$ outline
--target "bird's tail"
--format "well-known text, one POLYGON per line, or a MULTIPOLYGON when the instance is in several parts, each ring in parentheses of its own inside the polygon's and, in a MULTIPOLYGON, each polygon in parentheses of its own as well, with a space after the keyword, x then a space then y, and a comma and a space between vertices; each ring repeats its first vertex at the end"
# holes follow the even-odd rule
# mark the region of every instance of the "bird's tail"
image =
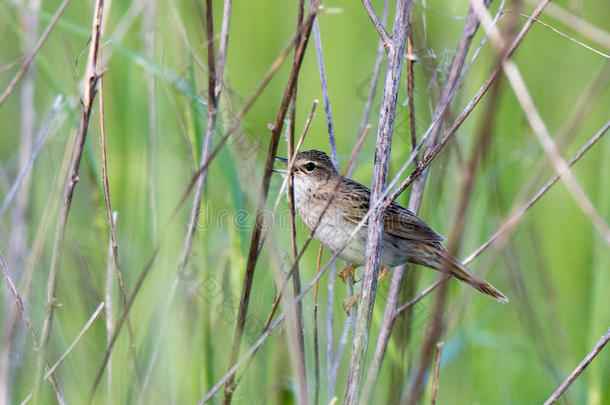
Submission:
POLYGON ((496 299, 498 302, 505 303, 509 302, 509 300, 505 295, 492 285, 473 272, 441 246, 439 251, 437 253, 441 263, 436 263, 435 269, 454 277, 468 284, 477 290, 496 299))

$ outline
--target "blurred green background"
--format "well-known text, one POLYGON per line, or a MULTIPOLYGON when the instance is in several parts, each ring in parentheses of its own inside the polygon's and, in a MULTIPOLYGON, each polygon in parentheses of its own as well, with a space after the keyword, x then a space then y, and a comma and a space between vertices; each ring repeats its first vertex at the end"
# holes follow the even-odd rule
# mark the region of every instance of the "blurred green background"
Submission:
MULTIPOLYGON (((246 116, 241 127, 210 165, 190 265, 176 275, 190 209, 190 197, 174 219, 169 219, 197 165, 206 124, 207 68, 204 1, 114 1, 106 1, 103 89, 111 199, 117 218, 118 247, 128 295, 159 240, 163 246, 131 310, 138 366, 135 372, 126 329, 121 331, 109 366, 94 397, 94 403, 196 403, 225 374, 270 133, 267 125, 275 120, 290 70, 292 53, 246 116)), ((450 286, 438 404, 526 404, 543 402, 610 326, 610 249, 560 181, 526 215, 506 244, 495 243, 470 265, 511 298, 510 304, 500 305, 452 280, 450 286)), ((5 198, 41 132, 48 136, 25 184, 0 218, 0 249, 23 296, 36 332, 40 331, 58 207, 65 176, 64 158, 71 153, 81 113, 80 100, 89 47, 93 2, 72 0, 29 71, 0 109, 0 202, 5 198)), ((567 161, 610 118, 609 60, 536 23, 513 57, 552 136, 562 136, 561 153, 567 161)), ((52 364, 66 350, 98 305, 105 300, 109 237, 102 186, 99 111, 96 99, 67 229, 56 296, 58 303, 46 358, 52 364)), ((465 258, 495 231, 515 206, 520 206, 554 173, 507 82, 502 78, 490 141, 477 177, 460 255, 465 258)), ((359 1, 326 0, 319 22, 340 166, 345 166, 357 138, 377 50, 378 37, 359 1)), ((297 1, 238 1, 233 3, 226 72, 214 145, 294 33, 297 1)), ((429 0, 413 4, 415 99, 417 136, 426 131, 464 23, 469 1, 429 0)), ((484 113, 485 97, 432 165, 419 216, 447 237, 459 203, 456 197, 484 113)), ((283 328, 265 342, 244 374, 233 399, 237 403, 295 403, 296 387, 289 356, 290 336, 283 328)), ((4 90, 60 3, 56 1, 0 1, 0 90, 4 90)), ((0 365, 0 403, 20 403, 32 392, 37 353, 20 320, 13 335, 14 301, 3 281, 0 293, 3 356, 0 365)), ((288 204, 283 200, 257 266, 242 354, 257 337, 269 313, 276 291, 274 273, 289 270, 288 204)), ((99 367, 108 336, 103 313, 55 372, 67 403, 84 403, 99 367)), ((375 392, 376 403, 395 402, 417 360, 433 301, 429 296, 415 307, 412 338, 407 346, 399 333, 392 338, 375 392)), ((573 172, 601 216, 610 223, 610 141, 604 137, 576 165, 573 172)), ((566 0, 552 3, 569 13, 570 22, 585 21, 601 30, 603 36, 594 38, 543 12, 541 19, 559 30, 607 54, 610 2, 566 0)), ((610 402, 610 354, 606 348, 568 391, 565 404, 602 404, 610 402)), ((314 99, 323 99, 312 37, 299 77, 296 129, 299 134, 314 99)), ((452 105, 450 116, 456 117, 485 80, 494 63, 494 51, 487 43, 472 65, 452 105)), ((411 152, 404 68, 389 170, 392 177, 411 152)), ((384 67, 371 115, 372 132, 361 150, 353 177, 370 186, 384 67)), ((321 403, 327 403, 326 340, 327 274, 320 287, 321 403)), ((313 398, 313 299, 311 293, 303 299, 308 380, 313 398)), ((329 151, 325 117, 320 103, 303 148, 329 151)), ((333 305, 335 350, 347 319, 340 302, 346 297, 345 286, 337 278, 333 305)), ((369 351, 371 356, 391 276, 380 280, 369 351)), ((314 276, 318 244, 313 242, 301 262, 301 278, 305 284, 314 276)), ((333 393, 342 400, 351 340, 349 335, 333 393)), ((421 273, 414 291, 420 291, 437 277, 433 271, 414 269, 421 273)), ((122 309, 115 279, 111 304, 114 323, 122 309)), ((217 49, 223 2, 213 0, 217 49)), ((508 1, 504 8, 530 14, 535 5, 508 1)), ((271 209, 282 180, 273 176, 268 204, 271 209)), ((45 381, 39 402, 53 403, 56 397, 45 381)), ((474 39, 470 55, 484 36, 481 28, 474 39)), ((286 155, 287 142, 282 136, 278 154, 286 155)), ((299 221, 299 243, 308 235, 299 221)), ((409 189, 398 200, 406 205, 409 189)), ((499 1, 493 1, 490 11, 497 12, 499 1)), ((379 15, 384 4, 373 1, 379 15)), ((517 16, 519 28, 526 19, 517 16)))

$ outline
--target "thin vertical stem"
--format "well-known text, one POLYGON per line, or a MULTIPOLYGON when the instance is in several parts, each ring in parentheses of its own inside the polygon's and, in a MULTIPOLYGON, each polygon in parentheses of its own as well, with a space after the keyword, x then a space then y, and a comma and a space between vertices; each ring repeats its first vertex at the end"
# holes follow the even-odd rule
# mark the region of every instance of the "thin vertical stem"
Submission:
MULTIPOLYGON (((207 178, 209 162, 212 156, 211 150, 212 140, 215 132, 220 94, 220 86, 216 92, 217 83, 222 81, 224 75, 224 71, 216 71, 217 64, 224 68, 224 61, 226 57, 226 38, 223 43, 225 48, 219 49, 218 60, 215 60, 214 53, 214 32, 212 12, 212 4, 211 0, 206 0, 206 11, 205 20, 207 45, 208 79, 208 102, 206 131, 200 154, 200 161, 198 170, 196 174, 195 190, 191 208, 190 218, 187 227, 183 249, 178 270, 179 273, 187 266, 190 259, 195 233, 200 213, 201 202, 203 197, 203 192, 207 178), (222 60, 222 63, 217 63, 222 60)), ((223 26, 222 31, 224 35, 228 35, 228 26, 230 22, 231 0, 225 0, 225 5, 223 15, 223 26)))
MULTIPOLYGON (((293 307, 294 311, 296 346, 296 363, 295 365, 298 379, 299 395, 300 404, 308 404, 307 382, 307 378, 305 356, 305 348, 303 326, 303 318, 302 303, 295 300, 290 300, 289 305, 293 307)), ((298 249, 296 239, 296 225, 294 192, 292 180, 293 174, 289 171, 290 180, 288 184, 288 199, 290 215, 290 230, 291 252, 291 259, 295 269, 292 274, 293 292, 295 297, 300 294, 301 288, 300 270, 298 265, 295 261, 298 253, 298 249)), ((296 119, 296 111, 298 84, 298 77, 292 92, 289 110, 288 149, 288 157, 291 162, 294 154, 298 152, 294 150, 294 142, 296 119)), ((298 4, 297 23, 297 41, 301 41, 303 34, 300 29, 304 16, 304 0, 299 0, 298 4)), ((294 56, 296 62, 296 52, 294 56)))
POLYGON ((92 38, 89 53, 89 57, 87 69, 85 94, 82 103, 83 107, 78 134, 75 143, 70 167, 64 188, 62 202, 58 215, 52 256, 47 285, 46 300, 46 307, 39 345, 36 371, 34 383, 34 400, 38 401, 38 394, 43 367, 45 363, 46 347, 51 330, 55 303, 55 296, 57 277, 59 272, 61 253, 63 246, 67 221, 74 191, 78 180, 78 173, 87 132, 93 103, 97 89, 97 85, 100 75, 98 63, 104 0, 97 0, 95 6, 92 27, 92 38))
MULTIPOLYGON (((369 123, 370 112, 372 108, 373 101, 376 93, 378 79, 381 69, 384 54, 384 43, 380 40, 378 44, 377 54, 374 66, 368 93, 359 129, 359 135, 363 133, 369 123)), ((382 17, 382 25, 386 25, 389 9, 389 0, 385 0, 382 17)), ((347 177, 351 177, 357 160, 355 158, 352 164, 348 169, 347 177)))
POLYGON ((26 57, 23 64, 19 70, 11 80, 4 92, 0 96, 0 107, 4 103, 19 82, 24 76, 40 50, 48 38, 51 32, 63 13, 69 1, 70 0, 63 0, 39 39, 31 53, 26 57))
MULTIPOLYGON (((208 167, 211 162, 228 139, 239 127, 243 118, 261 94, 287 57, 295 42, 294 36, 283 49, 264 75, 259 85, 250 97, 232 119, 229 127, 214 149, 204 163, 192 177, 173 212, 172 218, 174 217, 194 187, 200 173, 208 167)), ((161 347, 162 336, 158 336, 153 353, 144 380, 142 389, 144 393, 150 381, 151 374, 155 367, 161 347)), ((179 279, 177 278, 172 285, 165 304, 166 309, 170 307, 176 295, 179 279)), ((219 49, 223 49, 222 40, 219 49)), ((225 32, 223 27, 220 32, 225 32)), ((165 332, 161 331, 161 334, 165 332)))
POLYGON ((329 140, 331 156, 331 159, 337 169, 339 168, 338 158, 332 118, 331 109, 324 63, 321 39, 318 22, 318 19, 316 18, 313 25, 314 39, 320 79, 326 118, 329 140))
MULTIPOLYGON (((264 328, 262 333, 255 343, 251 346, 243 357, 235 362, 217 384, 208 391, 200 402, 202 404, 208 401, 224 384, 228 384, 234 377, 237 370, 240 366, 249 361, 270 334, 286 317, 287 311, 279 314, 275 321, 271 322, 264 328)), ((296 259, 297 264, 302 257, 320 223, 322 218, 328 209, 333 200, 344 177, 344 173, 331 192, 330 196, 325 205, 318 220, 311 230, 300 251, 296 259)), ((297 301, 301 301, 328 268, 338 257, 344 247, 337 252, 333 253, 329 262, 322 267, 319 272, 305 287, 299 295, 294 298, 297 301)), ((358 140, 347 163, 346 167, 350 167, 353 160, 358 153, 369 131, 365 131, 358 140)), ((287 279, 283 286, 278 290, 283 291, 291 274, 294 270, 294 264, 288 272, 287 279)))
POLYGON ((435 405, 439 386, 439 376, 440 366, 442 354, 444 343, 439 341, 436 346, 437 350, 437 354, 435 364, 432 383, 431 401, 431 405, 435 405))
MULTIPOLYGON (((314 286, 313 301, 313 327, 314 349, 314 405, 319 405, 320 380, 320 368, 319 347, 318 324, 318 283, 317 280, 314 286)), ((320 273, 320 268, 323 246, 320 244, 316 264, 316 275, 320 273)))
MULTIPOLYGON (((362 393, 362 399, 365 403, 370 399, 383 359, 392 328, 381 326, 377 340, 377 346, 374 353, 374 356, 369 369, 362 393), (380 342, 386 342, 381 351, 380 342)), ((382 325, 392 324, 395 320, 394 316, 395 310, 398 304, 398 299, 404 273, 405 269, 404 265, 395 268, 392 274, 392 278, 386 301, 386 305, 383 316, 382 325)))
MULTIPOLYGON (((460 248, 466 226, 466 217, 474 189, 475 179, 482 157, 484 149, 488 143, 492 132, 489 128, 490 123, 489 119, 493 114, 496 104, 496 97, 491 97, 487 114, 483 115, 484 119, 467 165, 461 187, 458 207, 448 240, 447 250, 456 256, 460 248)), ((419 363, 415 372, 412 386, 407 399, 407 404, 412 405, 418 403, 424 386, 426 374, 435 348, 439 339, 445 328, 444 319, 445 307, 448 290, 447 279, 443 278, 440 283, 433 310, 428 326, 427 335, 422 346, 419 363)), ((494 88, 497 89, 497 82, 494 88)))
MULTIPOLYGON (((23 301, 18 292, 10 276, 10 273, 2 252, 0 252, 0 267, 10 292, 13 296, 19 313, 31 338, 34 347, 38 347, 39 345, 36 333, 33 327, 28 313, 23 301)), ((50 373, 49 377, 49 381, 56 395, 56 399, 60 405, 66 404, 65 403, 64 399, 53 373, 50 373)), ((43 361, 45 370, 49 370, 49 367, 45 359, 43 361)))
MULTIPOLYGON (((149 142, 148 155, 148 177, 150 216, 153 243, 157 242, 157 212, 155 175, 157 170, 156 153, 157 131, 157 113, 155 91, 155 76, 151 72, 147 72, 146 79, 147 84, 148 118, 148 138, 149 142)), ((155 24, 156 0, 147 0, 144 12, 144 33, 146 52, 147 57, 151 60, 154 60, 155 38, 155 24)))
MULTIPOLYGON (((112 238, 110 235, 109 239, 108 254, 105 285, 105 315, 106 337, 106 344, 108 344, 112 335, 113 313, 113 307, 114 307, 112 298, 113 282, 113 257, 112 238)), ((107 384, 107 403, 110 405, 112 402, 112 377, 113 373, 112 360, 110 357, 108 361, 107 384)), ((113 212, 112 221, 115 224, 118 216, 117 212, 113 212)))
MULTIPOLYGON (((379 122, 371 191, 371 206, 375 206, 382 199, 385 190, 399 85, 407 35, 408 18, 411 5, 411 0, 398 0, 396 8, 396 13, 387 60, 386 75, 379 122)), ((379 262, 381 247, 381 239, 383 232, 383 212, 375 210, 369 220, 367 232, 365 269, 357 318, 356 329, 352 349, 344 400, 344 404, 358 404, 360 384, 363 375, 371 322, 373 313, 379 269, 379 262)))
MULTIPOLYGON (((413 11, 411 10, 409 17, 409 25, 407 37, 407 59, 406 63, 407 67, 407 88, 408 96, 409 118, 409 123, 412 152, 416 150, 417 143, 416 130, 415 111, 414 88, 414 77, 413 66, 415 59, 413 43, 412 20, 413 11)), ((414 164, 418 166, 419 160, 417 153, 414 158, 414 164)))
MULTIPOLYGON (((113 219, 112 208, 110 196, 106 141, 106 135, 104 119, 104 105, 103 78, 100 76, 99 87, 99 100, 100 138, 102 154, 102 177, 105 205, 111 240, 111 244, 115 270, 117 278, 121 303, 124 309, 127 303, 127 298, 125 285, 123 277, 123 271, 119 261, 118 246, 116 232, 116 223, 113 219)), ((128 316, 126 320, 130 346, 129 347, 130 355, 132 359, 134 367, 134 382, 137 387, 141 387, 141 382, 135 344, 135 339, 130 317, 128 316)), ((102 60, 101 50, 100 48, 98 58, 102 60)))
MULTIPOLYGON (((302 26, 302 34, 295 52, 295 59, 275 123, 272 127, 270 141, 262 181, 257 212, 255 219, 255 225, 252 235, 237 318, 230 358, 229 369, 233 368, 238 359, 246 318, 254 273, 259 254, 259 243, 262 233, 264 208, 269 189, 270 178, 275 160, 277 149, 285 118, 300 69, 312 26, 314 17, 318 13, 319 1, 314 1, 309 13, 302 26)), ((223 403, 230 404, 235 387, 235 379, 233 373, 226 381, 223 403)))

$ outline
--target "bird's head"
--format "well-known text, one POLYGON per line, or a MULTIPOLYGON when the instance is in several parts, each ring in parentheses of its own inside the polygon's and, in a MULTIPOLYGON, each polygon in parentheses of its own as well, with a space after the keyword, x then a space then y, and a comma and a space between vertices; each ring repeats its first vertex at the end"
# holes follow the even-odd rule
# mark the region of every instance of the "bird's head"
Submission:
MULTIPOLYGON (((302 151, 297 154, 294 166, 292 172, 294 179, 294 184, 295 188, 303 186, 308 188, 315 189, 328 185, 330 180, 334 179, 339 175, 329 156, 325 153, 317 150, 302 151)), ((287 159, 279 157, 275 157, 287 166, 289 162, 287 159)))

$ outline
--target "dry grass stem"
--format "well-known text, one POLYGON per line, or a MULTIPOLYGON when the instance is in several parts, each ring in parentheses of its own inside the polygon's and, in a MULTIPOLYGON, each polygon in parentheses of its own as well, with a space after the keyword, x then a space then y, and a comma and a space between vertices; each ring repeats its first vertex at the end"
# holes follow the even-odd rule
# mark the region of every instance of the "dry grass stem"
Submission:
MULTIPOLYGON (((126 292, 122 268, 120 264, 118 252, 118 246, 116 232, 116 223, 113 219, 112 208, 110 196, 106 141, 106 135, 104 117, 103 79, 103 77, 99 78, 99 101, 100 137, 102 156, 102 178, 105 204, 106 208, 107 221, 109 225, 112 251, 115 270, 117 278, 121 303, 124 309, 127 303, 126 292)), ((134 382, 136 386, 140 386, 139 368, 137 358, 134 333, 129 315, 126 320, 130 346, 130 355, 132 359, 134 367, 134 382)), ((98 51, 98 59, 102 61, 101 47, 98 51)))
MULTIPOLYGON (((314 100, 313 104, 307 119, 305 123, 304 128, 294 149, 294 153, 289 158, 287 166, 286 173, 291 173, 294 167, 296 160, 297 154, 300 150, 305 137, 308 131, 316 109, 318 104, 318 100, 314 100)), ((277 196, 272 213, 275 214, 279 205, 280 201, 283 196, 283 193, 290 180, 290 176, 285 175, 277 196)), ((264 241, 265 237, 261 239, 264 241)))
MULTIPOLYGON (((3 255, 0 251, 0 265, 4 277, 10 292, 14 299, 19 313, 25 325, 27 330, 31 337, 34 348, 39 345, 36 333, 33 327, 23 301, 16 288, 10 276, 9 270, 3 255)), ((62 393, 52 372, 49 375, 49 381, 55 393, 58 403, 62 405, 65 403, 62 393)), ((49 368, 45 360, 44 366, 47 371, 49 368)))
POLYGON ((38 400, 38 391, 46 354, 46 346, 51 331, 52 319, 55 306, 55 296, 57 277, 59 272, 61 253, 63 246, 67 221, 75 188, 78 181, 78 175, 84 144, 86 137, 93 103, 97 89, 97 84, 101 74, 98 61, 101 35, 101 28, 104 0, 97 0, 95 6, 92 27, 92 37, 87 68, 85 93, 82 102, 83 107, 77 139, 75 143, 69 170, 64 187, 62 202, 58 215, 46 293, 46 307, 39 345, 36 373, 34 383, 34 401, 38 400))
MULTIPOLYGON (((318 282, 314 283, 313 304, 313 320, 314 366, 314 405, 319 405, 320 380, 320 369, 319 346, 318 323, 318 282)), ((320 245, 316 262, 316 276, 320 271, 320 267, 322 255, 323 247, 324 246, 320 245)))
MULTIPOLYGON (((411 143, 412 152, 416 150, 417 145, 415 111, 414 88, 414 73, 413 69, 414 61, 414 57, 408 57, 406 61, 407 71, 407 91, 408 97, 409 119, 409 123, 411 143)), ((409 18, 409 25, 407 37, 407 49, 406 51, 408 55, 413 55, 414 50, 413 46, 412 21, 413 10, 410 11, 409 18)), ((417 153, 414 158, 414 164, 418 165, 419 158, 418 158, 417 153)))
MULTIPOLYGON (((610 49, 610 34, 609 32, 591 24, 574 14, 567 11, 560 6, 554 3, 550 3, 545 10, 545 14, 554 19, 569 27, 580 34, 603 46, 607 49, 610 49)), ((528 3, 533 4, 537 4, 536 0, 527 0, 528 3)))
POLYGON ((362 393, 362 398, 363 402, 369 402, 372 395, 374 387, 378 377, 392 329, 391 325, 395 319, 394 315, 398 302, 399 293, 405 269, 405 265, 394 268, 392 273, 392 277, 386 301, 386 305, 382 320, 382 325, 378 333, 377 342, 372 360, 370 364, 362 393))
POLYGON ((383 23, 380 21, 372 5, 369 0, 362 0, 363 5, 367 12, 372 22, 380 37, 382 43, 387 52, 393 44, 393 42, 385 28, 385 22, 383 23))
MULTIPOLYGON (((457 257, 466 227, 465 218, 468 212, 474 189, 475 180, 483 153, 493 132, 489 129, 496 104, 498 88, 496 84, 486 112, 482 125, 472 150, 471 155, 466 165, 459 193, 459 202, 455 218, 448 237, 447 250, 457 257)), ((430 321, 427 326, 427 335, 423 343, 420 353, 420 360, 414 373, 413 383, 409 391, 407 404, 414 404, 418 403, 424 388, 426 374, 439 338, 446 328, 444 320, 448 286, 445 280, 441 280, 430 321)), ((482 3, 480 8, 484 8, 482 3)))
MULTIPOLYGON (((336 261, 330 265, 331 269, 328 276, 327 287, 326 327, 326 363, 327 385, 327 400, 333 397, 336 378, 333 378, 333 358, 335 357, 333 354, 334 332, 334 303, 335 287, 337 271, 337 264, 336 261)), ((347 324, 344 322, 344 330, 347 335, 347 324)))
POLYGON ((546 153, 557 173, 561 173, 561 177, 568 190, 582 211, 587 215, 594 226, 603 238, 606 244, 610 246, 610 229, 605 221, 597 211, 587 196, 582 187, 571 171, 568 164, 561 156, 556 145, 546 127, 533 102, 521 75, 515 64, 508 61, 504 64, 505 71, 529 120, 531 125, 546 153))
MULTIPOLYGON (((525 83, 515 63, 507 59, 502 59, 502 67, 513 89, 530 124, 540 143, 557 173, 562 173, 562 179, 575 201, 590 220, 608 245, 610 245, 610 229, 604 220, 599 214, 570 170, 567 163, 561 156, 545 124, 537 110, 525 83)), ((490 37, 498 49, 503 49, 505 44, 499 32, 491 20, 491 16, 481 4, 481 0, 472 0, 471 3, 481 19, 482 24, 490 35, 490 37)))
POLYGON ((431 401, 431 405, 435 405, 438 391, 439 383, 439 374, 441 359, 444 344, 442 341, 437 343, 436 347, 437 349, 437 354, 434 369, 432 384, 431 401))
MULTIPOLYGON (((346 320, 337 345, 336 354, 333 359, 332 355, 328 360, 328 398, 332 398, 334 394, 337 378, 339 367, 344 351, 344 350, 348 343, 348 334, 350 327, 349 321, 347 318, 346 320)), ((332 340, 331 343, 332 346, 332 340)))
POLYGON ((550 405, 557 401, 559 398, 579 376, 584 370, 593 360, 610 340, 610 329, 608 329, 606 333, 600 339, 593 348, 563 382, 557 389, 544 403, 544 405, 550 405))
MULTIPOLYGON (((306 405, 309 403, 305 352, 305 343, 303 321, 304 323, 303 314, 302 303, 294 300, 292 296, 287 300, 291 315, 289 318, 289 323, 295 336, 293 341, 295 345, 289 345, 290 352, 293 353, 293 360, 292 365, 295 370, 298 382, 298 388, 297 392, 300 403, 306 405)), ((296 270, 292 271, 293 296, 298 296, 301 289, 301 279, 299 266, 295 262, 296 256, 298 252, 296 229, 296 225, 294 191, 292 184, 293 174, 289 171, 288 176, 291 180, 288 186, 288 198, 290 225, 291 260, 296 270)), ((291 160, 295 154, 294 145, 296 118, 296 110, 298 86, 298 78, 293 88, 289 111, 288 140, 288 156, 291 160)), ((297 26, 297 30, 299 30, 303 21, 304 9, 304 0, 299 0, 298 5, 297 26)), ((306 124, 308 130, 315 107, 318 103, 314 102, 314 106, 306 124)), ((297 33, 300 42, 303 38, 303 33, 297 33)), ((316 18, 314 17, 312 28, 315 24, 316 18)), ((294 58, 296 63, 297 54, 295 52, 294 58)))
MULTIPOLYGON (((470 263, 479 255, 501 236, 507 240, 510 232, 514 230, 516 226, 525 214, 562 176, 556 173, 552 178, 547 181, 535 194, 531 199, 518 209, 512 209, 513 214, 505 220, 496 232, 485 242, 466 258, 462 261, 466 265, 470 263)), ((610 128, 610 120, 567 162, 570 167, 574 165, 596 142, 600 140, 603 136, 610 128)), ((446 277, 442 275, 439 279, 419 293, 412 299, 397 308, 395 317, 400 315, 409 308, 413 306, 439 286, 446 277)))
POLYGON ((101 313, 104 307, 104 302, 101 302, 96 309, 74 340, 69 346, 66 350, 58 359, 55 363, 46 373, 43 378, 45 380, 49 378, 49 377, 65 359, 70 353, 85 333, 101 313))
MULTIPOLYGON (((465 259, 462 263, 467 264, 471 262, 497 239, 501 236, 508 238, 505 233, 510 233, 516 226, 527 211, 555 184, 561 177, 562 173, 556 173, 553 177, 546 182, 527 202, 518 209, 515 206, 511 211, 515 213, 504 221, 497 231, 486 241, 465 259)), ((610 121, 608 121, 567 163, 569 167, 573 166, 591 147, 597 143, 610 128, 610 121)))
POLYGON ((29 175, 38 156, 50 133, 51 127, 60 111, 65 107, 65 100, 62 95, 58 95, 53 104, 51 111, 39 131, 37 139, 30 156, 28 162, 14 182, 6 194, 0 207, 0 217, 2 217, 7 208, 8 208, 22 185, 29 175))
MULTIPOLYGON (((411 0, 399 0, 396 7, 396 12, 386 64, 386 76, 381 105, 371 189, 370 206, 382 201, 386 187, 386 182, 399 86, 406 42, 408 21, 411 5, 411 0)), ((375 211, 368 222, 366 247, 365 251, 366 257, 355 331, 352 347, 344 400, 344 405, 358 404, 362 375, 364 371, 366 355, 376 293, 381 247, 381 239, 383 232, 383 211, 375 211)))
POLYGON ((172 217, 176 215, 179 209, 193 189, 201 173, 205 171, 232 134, 240 127, 242 120, 245 115, 254 104, 280 67, 288 55, 290 51, 295 44, 296 40, 296 34, 284 48, 264 76, 259 85, 252 95, 237 113, 231 122, 229 127, 226 132, 204 162, 201 165, 198 170, 194 173, 173 212, 172 217))
MULTIPOLYGON (((314 1, 307 16, 301 28, 297 29, 300 39, 296 48, 295 58, 277 117, 271 131, 271 136, 262 181, 257 212, 247 262, 240 302, 233 339, 229 366, 231 370, 238 359, 248 307, 254 273, 259 254, 259 243, 262 231, 262 225, 265 202, 268 194, 270 179, 285 118, 296 83, 314 19, 319 7, 319 1, 314 1)), ((235 387, 234 377, 231 375, 225 387, 224 404, 230 403, 235 387)))
MULTIPOLYGON (((194 173, 174 209, 166 226, 168 226, 175 217, 190 193, 193 189, 200 174, 206 169, 229 138, 239 127, 244 116, 254 104, 280 67, 288 55, 296 40, 295 35, 282 50, 265 74, 259 85, 250 97, 234 117, 227 131, 220 140, 201 167, 194 173)), ((119 330, 114 330, 105 351, 104 358, 92 390, 94 392, 105 368, 117 335, 122 325, 120 317, 116 324, 119 330)), ((132 296, 135 300, 139 287, 146 277, 164 240, 159 240, 151 255, 141 271, 138 284, 132 296)), ((157 355, 161 349, 161 340, 159 336, 155 345, 154 355, 152 357, 146 374, 144 386, 150 381, 150 374, 155 367, 158 357, 157 355)), ((169 308, 174 299, 178 282, 177 278, 171 287, 164 307, 169 308)))
POLYGON ((314 21, 313 28, 317 61, 318 61, 318 67, 325 111, 331 156, 331 158, 337 169, 338 167, 338 160, 334 130, 331 112, 330 99, 328 92, 327 82, 323 56, 321 39, 317 17, 314 21))
MULTIPOLYGON (((369 123, 370 114, 376 93, 378 80, 382 64, 383 63, 384 49, 383 41, 380 38, 378 46, 377 53, 369 87, 369 89, 362 117, 359 131, 359 135, 363 133, 369 123)), ((386 25, 389 9, 389 0, 385 0, 382 17, 382 23, 384 27, 386 25)), ((351 179, 355 166, 356 160, 355 158, 354 161, 348 169, 346 176, 351 179)))
MULTIPOLYGON (((221 46, 216 61, 214 54, 214 33, 212 11, 212 0, 207 0, 205 20, 207 44, 208 91, 207 114, 207 122, 206 131, 200 154, 199 168, 195 185, 191 211, 178 271, 182 270, 187 266, 191 252, 199 216, 204 187, 206 182, 212 144, 212 139, 216 130, 219 100, 224 74, 224 69, 226 58, 228 38, 221 39, 221 46), (217 65, 223 70, 219 71, 216 70, 217 65)), ((228 37, 228 27, 230 23, 231 0, 225 0, 223 15, 223 20, 221 32, 228 37)))
MULTIPOLYGON (((386 200, 386 201, 377 208, 383 210, 393 201, 424 171, 452 137, 470 114, 497 78, 501 71, 501 66, 494 68, 484 83, 454 122, 445 132, 437 146, 425 155, 419 165, 400 185, 386 200)), ((515 51, 533 24, 533 20, 528 19, 504 54, 503 58, 509 58, 515 51)), ((432 123, 422 137, 416 150, 420 150, 424 142, 439 123, 444 113, 445 109, 441 109, 440 114, 434 118, 432 123)), ((388 185, 388 189, 392 187, 414 158, 414 153, 412 153, 397 174, 392 182, 388 185)), ((542 0, 530 17, 537 18, 542 12, 550 0, 542 0)), ((455 87, 452 92, 455 92, 455 87)))
POLYGON ((25 59, 21 67, 12 79, 7 87, 0 97, 0 107, 10 95, 18 83, 23 77, 34 60, 36 56, 48 38, 53 29, 63 13, 69 1, 70 0, 63 0, 43 33, 32 51, 25 59))
POLYGON ((106 368, 115 343, 134 302, 159 252, 160 247, 157 247, 142 270, 136 282, 132 293, 129 298, 125 307, 118 318, 112 330, 112 334, 109 339, 103 354, 102 362, 95 377, 89 393, 89 401, 92 400, 106 368))
MULTIPOLYGON (((247 351, 245 355, 234 364, 212 389, 207 393, 199 403, 202 404, 210 400, 221 387, 233 379, 235 372, 255 354, 258 349, 270 334, 286 317, 286 311, 279 314, 277 318, 266 327, 261 335, 257 340, 247 351)), ((308 292, 312 289, 315 284, 337 258, 341 250, 333 254, 330 260, 322 267, 318 273, 302 290, 300 294, 295 297, 295 301, 301 301, 308 292)), ((296 257, 295 264, 299 262, 312 239, 315 232, 320 222, 319 218, 317 222, 311 230, 300 251, 298 256, 296 257)), ((350 166, 353 160, 358 153, 367 135, 368 131, 361 135, 356 144, 347 163, 346 168, 350 166)), ((332 202, 340 184, 339 181, 322 211, 320 218, 323 216, 332 202)), ((294 264, 287 274, 287 280, 295 268, 294 264)), ((280 291, 286 287, 287 283, 286 281, 280 291)))
MULTIPOLYGON (((595 53, 608 59, 610 59, 610 55, 609 55, 589 46, 578 40, 564 33, 550 25, 538 19, 530 17, 528 15, 521 13, 515 13, 518 15, 526 18, 531 19, 540 24, 548 28, 554 32, 571 41, 595 53)), ((509 13, 509 11, 505 11, 505 13, 509 13)))
POLYGON ((415 305, 444 282, 450 278, 449 276, 445 275, 440 275, 438 279, 415 296, 410 300, 402 305, 398 306, 394 315, 394 317, 398 317, 400 315, 409 308, 415 305))
MULTIPOLYGON (((155 75, 151 72, 147 72, 146 77, 146 86, 148 107, 148 186, 152 234, 152 238, 155 244, 157 240, 157 205, 155 176, 157 172, 157 162, 156 158, 157 152, 156 148, 157 142, 157 108, 155 96, 155 75)), ((143 22, 143 29, 146 55, 150 60, 154 60, 155 38, 155 28, 154 24, 156 12, 156 0, 147 0, 144 11, 143 22)))
MULTIPOLYGON (((460 85, 465 73, 462 68, 473 37, 478 27, 478 20, 473 12, 469 10, 461 37, 456 49, 456 54, 453 60, 449 75, 443 87, 439 102, 436 107, 432 124, 426 133, 426 137, 432 134, 427 143, 433 146, 438 134, 440 126, 433 124, 440 120, 455 94, 456 90, 460 85)), ((397 314, 398 297, 404 274, 402 267, 399 271, 395 271, 397 279, 392 281, 392 285, 388 293, 384 315, 380 329, 373 359, 368 373, 364 391, 364 401, 368 399, 371 394, 382 364, 389 339, 397 314), (395 282, 397 287, 392 288, 395 282)), ((412 191, 408 208, 417 213, 423 196, 427 171, 424 171, 412 191)), ((410 126, 412 145, 412 152, 407 161, 416 160, 418 151, 425 140, 425 137, 417 147, 415 135, 414 102, 411 88, 409 99, 410 126)), ((407 58, 407 69, 408 75, 407 80, 408 92, 413 80, 412 61, 407 58)), ((411 42, 407 37, 407 48, 411 42)))
MULTIPOLYGON (((106 336, 106 344, 108 344, 112 335, 113 325, 113 309, 114 307, 112 298, 113 282, 113 256, 112 238, 110 235, 109 239, 107 263, 104 296, 104 300, 106 336)), ((108 398, 112 398, 112 358, 109 358, 108 362, 107 381, 107 392, 108 398)), ((116 224, 118 213, 115 211, 112 216, 112 222, 116 224)))

